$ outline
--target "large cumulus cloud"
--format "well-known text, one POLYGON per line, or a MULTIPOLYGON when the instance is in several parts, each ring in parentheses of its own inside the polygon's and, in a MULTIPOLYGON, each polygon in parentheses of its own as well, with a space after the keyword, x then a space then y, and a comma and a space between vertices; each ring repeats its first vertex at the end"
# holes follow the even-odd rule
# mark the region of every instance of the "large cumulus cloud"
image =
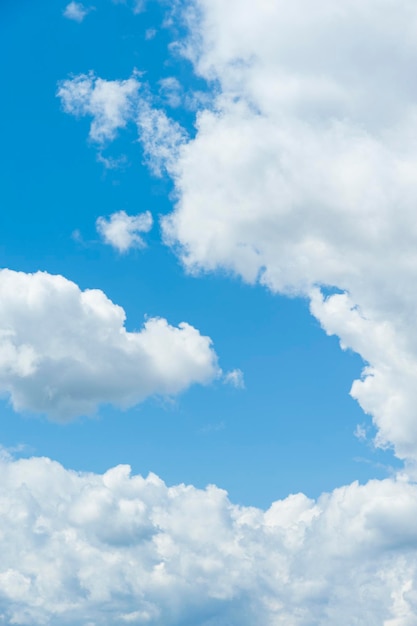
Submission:
POLYGON ((196 120, 196 136, 178 151, 176 165, 171 170, 179 197, 175 212, 164 221, 165 237, 181 249, 182 262, 191 270, 226 268, 250 281, 258 280, 274 291, 311 297, 313 311, 327 332, 339 335, 344 346, 358 351, 367 363, 361 379, 354 383, 351 393, 372 416, 378 429, 377 445, 394 445, 399 457, 417 460, 416 409, 417 342, 415 333, 417 261, 417 199, 416 90, 413 72, 417 61, 417 8, 405 0, 394 3, 388 0, 345 0, 336 4, 323 0, 313 3, 302 0, 257 3, 198 0, 187 4, 186 16, 190 34, 182 49, 193 62, 197 72, 219 86, 213 109, 202 110, 196 120), (316 291, 323 286, 335 287, 346 293, 325 298, 316 291))
POLYGON ((225 492, 211 485, 203 491, 187 485, 166 486, 157 476, 131 476, 129 466, 119 466, 101 475, 75 473, 44 457, 13 461, 4 454, 0 464, 0 513, 2 521, 0 533, 0 618, 4 624, 31 625, 70 624, 74 626, 149 624, 155 626, 226 626, 231 624, 277 626, 351 626, 355 624, 374 626, 410 626, 417 621, 416 566, 417 533, 415 526, 417 494, 415 485, 393 480, 373 481, 361 486, 355 483, 312 501, 300 493, 276 502, 266 511, 231 504, 225 492))
POLYGON ((125 311, 110 301, 102 291, 96 289, 81 291, 77 285, 61 276, 41 272, 30 274, 0 269, 0 392, 8 394, 15 410, 44 413, 57 420, 65 420, 78 415, 92 413, 100 403, 111 403, 123 407, 132 406, 152 394, 176 394, 194 383, 207 383, 219 374, 216 355, 211 345, 211 340, 185 322, 174 328, 163 318, 148 318, 139 332, 128 332, 125 327, 125 311))
MULTIPOLYGON (((415 329, 417 262, 417 144, 417 116, 414 74, 417 58, 417 7, 406 0, 344 0, 335 4, 326 0, 311 3, 305 0, 254 3, 249 0, 192 0, 174 3, 188 28, 188 36, 175 47, 191 60, 197 73, 214 86, 211 106, 201 106, 196 118, 196 135, 187 139, 175 123, 170 123, 164 112, 150 109, 149 100, 138 95, 125 117, 136 121, 140 137, 154 171, 161 171, 163 164, 174 180, 177 200, 175 211, 163 221, 164 239, 175 247, 188 271, 226 269, 250 282, 259 281, 275 292, 301 295, 311 300, 311 309, 326 331, 340 336, 343 346, 359 352, 366 363, 361 379, 354 382, 351 393, 373 419, 378 431, 377 445, 393 445, 399 458, 417 460, 416 409, 417 343, 415 329), (322 288, 335 287, 344 293, 323 297, 322 288)), ((105 96, 102 80, 90 84, 87 97, 79 90, 85 78, 69 80, 60 94, 67 109, 93 116, 91 137, 106 135, 109 119, 90 104, 105 96)), ((119 103, 129 81, 118 81, 119 103)))

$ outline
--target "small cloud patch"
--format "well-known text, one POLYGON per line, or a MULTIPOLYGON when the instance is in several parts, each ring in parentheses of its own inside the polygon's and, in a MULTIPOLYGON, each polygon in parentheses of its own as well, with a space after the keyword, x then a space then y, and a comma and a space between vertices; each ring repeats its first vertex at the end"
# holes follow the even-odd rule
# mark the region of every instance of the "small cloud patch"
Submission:
POLYGON ((244 376, 243 372, 239 369, 235 369, 228 372, 224 375, 223 382, 236 388, 241 389, 245 389, 244 376))
POLYGON ((124 211, 119 211, 112 214, 109 218, 99 217, 96 222, 97 231, 105 243, 112 246, 121 253, 125 253, 134 248, 142 248, 146 246, 145 242, 139 233, 146 233, 151 230, 153 223, 153 219, 151 213, 147 211, 141 214, 130 216, 124 211))
POLYGON ((81 23, 89 12, 91 10, 86 8, 83 4, 78 2, 72 1, 66 7, 63 14, 65 18, 81 23))

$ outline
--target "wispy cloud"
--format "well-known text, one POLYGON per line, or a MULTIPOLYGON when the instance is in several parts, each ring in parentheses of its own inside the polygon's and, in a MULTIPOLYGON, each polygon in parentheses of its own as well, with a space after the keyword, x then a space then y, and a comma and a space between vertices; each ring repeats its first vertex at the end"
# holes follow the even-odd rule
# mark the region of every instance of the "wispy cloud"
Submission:
POLYGON ((145 31, 145 39, 149 41, 155 37, 157 33, 157 30, 154 28, 150 28, 145 31))
POLYGON ((78 2, 72 1, 65 7, 63 15, 68 19, 79 22, 82 22, 91 9, 86 8, 83 4, 78 2))
POLYGON ((358 440, 362 442, 366 442, 368 437, 367 433, 367 429, 365 425, 361 424, 357 424, 354 431, 354 435, 358 440))
POLYGON ((243 371, 239 369, 235 369, 228 372, 226 372, 223 378, 224 383, 233 386, 233 387, 242 389, 245 387, 244 376, 243 371))
POLYGON ((57 94, 61 100, 64 110, 68 113, 78 116, 91 115, 93 119, 90 130, 90 138, 96 142, 101 143, 115 138, 118 130, 125 127, 136 111, 135 102, 137 102, 140 83, 135 75, 127 80, 121 80, 109 81, 98 78, 92 73, 79 75, 72 79, 63 80, 59 84, 57 94))

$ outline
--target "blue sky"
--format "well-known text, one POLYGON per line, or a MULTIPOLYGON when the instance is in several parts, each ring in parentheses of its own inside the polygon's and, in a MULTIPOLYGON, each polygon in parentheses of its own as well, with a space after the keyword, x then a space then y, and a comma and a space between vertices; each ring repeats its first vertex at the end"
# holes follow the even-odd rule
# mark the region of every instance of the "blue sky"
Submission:
MULTIPOLYGON (((3 95, 0 102, 3 159, 1 171, 1 267, 24 274, 2 274, 0 317, 3 358, 0 369, 4 485, 12 493, 21 479, 48 512, 48 486, 42 463, 58 462, 66 469, 56 470, 56 493, 63 494, 65 479, 75 501, 103 480, 119 507, 128 489, 101 477, 113 466, 130 465, 133 475, 154 473, 163 480, 152 524, 163 509, 173 528, 186 533, 217 505, 225 517, 222 488, 245 520, 269 510, 263 529, 299 514, 288 534, 320 517, 324 526, 311 530, 311 542, 345 535, 349 518, 365 524, 350 540, 356 556, 369 523, 384 546, 403 535, 411 545, 397 557, 411 559, 415 538, 406 521, 413 518, 416 451, 414 371, 417 351, 413 334, 415 298, 410 287, 415 273, 414 190, 413 93, 407 84, 415 53, 411 45, 393 56, 389 43, 411 20, 402 1, 398 30, 392 33, 389 19, 375 22, 378 0, 367 0, 364 14, 352 0, 344 0, 343 18, 320 1, 304 20, 302 0, 293 13, 285 1, 256 7, 233 0, 229 8, 207 0, 146 3, 99 1, 93 5, 49 0, 42 4, 2 2, 0 14, 3 95), (120 252, 115 242, 106 243, 96 224, 122 211, 131 216, 151 212, 153 227, 140 235, 145 243, 120 252), (150 375, 140 347, 132 363, 130 349, 147 318, 166 318, 170 331, 150 347, 156 370, 150 375), (99 290, 125 311, 129 342, 120 347, 116 308, 103 299, 87 306, 67 280, 84 290, 99 290), (409 508, 384 527, 382 502, 397 500, 409 508), (193 344, 182 321, 213 342, 193 344), (76 380, 94 409, 78 409, 76 380), (180 86, 171 102, 161 86, 166 78, 180 86), (331 513, 341 493, 346 499, 343 520, 331 513), (170 510, 173 494, 181 500, 185 518, 170 510), (183 484, 195 487, 196 508, 187 509, 189 493, 183 484), (227 379, 229 372, 242 372, 244 384, 232 385, 227 379), (389 58, 397 71, 372 72, 389 58), (172 140, 180 125, 188 136, 178 145, 172 140), (338 27, 340 36, 337 60, 331 55, 338 27), (161 162, 162 176, 154 173, 149 162, 161 162), (169 344, 177 330, 185 343, 169 344), (129 79, 133 89, 125 99, 123 89, 129 79), (158 137, 158 123, 166 124, 165 136, 158 137), (383 95, 386 107, 371 106, 383 95), (94 123, 105 139, 94 138, 94 123), (45 283, 31 274, 44 271, 45 283), (40 480, 20 478, 26 471, 40 480), (79 79, 89 81, 82 94, 79 79), (274 19, 282 38, 274 36, 274 19)), ((200 624, 254 624, 258 613, 266 624, 357 624, 354 607, 347 614, 337 586, 339 573, 328 567, 314 601, 294 586, 290 594, 268 582, 267 600, 247 604, 232 574, 218 592, 205 568, 204 541, 221 551, 214 532, 199 545, 203 581, 191 600, 185 591, 175 611, 164 591, 128 589, 124 601, 108 581, 104 601, 88 578, 74 573, 82 593, 65 584, 38 609, 33 599, 42 587, 39 576, 11 556, 0 576, 0 622, 21 624, 52 623, 58 611, 62 623, 103 623, 200 624), (29 581, 27 595, 12 591, 29 581), (290 604, 302 606, 295 617, 290 604), (61 595, 74 603, 67 609, 61 595)), ((370 625, 410 626, 416 616, 412 576, 398 565, 397 583, 384 581, 375 593, 398 599, 377 609, 364 601, 362 611, 370 625)), ((244 552, 254 568, 246 587, 262 597, 265 574, 251 545, 274 555, 256 521, 244 552)), ((83 541, 107 514, 98 503, 90 519, 83 499, 63 522, 51 517, 50 525, 73 524, 83 541)), ((369 539, 370 562, 355 556, 356 585, 368 566, 383 573, 386 554, 369 539)), ((122 545, 117 525, 104 540, 97 529, 91 544, 105 560, 107 545, 122 545)), ((131 576, 146 570, 145 557, 134 552, 131 576)), ((189 544, 173 530, 169 538, 188 554, 189 544)), ((133 506, 149 498, 134 486, 133 506)), ((297 555, 290 574, 307 567, 297 555)))

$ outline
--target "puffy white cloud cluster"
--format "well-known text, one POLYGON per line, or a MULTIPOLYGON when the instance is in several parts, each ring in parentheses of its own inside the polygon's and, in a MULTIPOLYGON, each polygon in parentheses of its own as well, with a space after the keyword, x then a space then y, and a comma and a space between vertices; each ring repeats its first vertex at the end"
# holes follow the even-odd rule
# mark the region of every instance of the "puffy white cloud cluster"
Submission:
MULTIPOLYGON (((328 333, 337 333, 345 347, 358 351, 367 363, 361 378, 351 389, 365 411, 371 414, 378 430, 377 445, 393 445, 399 457, 417 460, 416 414, 417 336, 415 330, 417 263, 417 177, 417 116, 414 71, 417 61, 417 7, 406 0, 344 0, 340 2, 299 0, 254 3, 249 0, 190 0, 176 5, 184 7, 183 18, 188 21, 189 35, 181 49, 193 62, 197 73, 215 85, 213 106, 203 105, 197 116, 195 138, 188 138, 163 114, 139 98, 129 119, 136 119, 140 137, 153 169, 158 172, 164 165, 174 180, 177 200, 176 210, 162 222, 165 240, 176 247, 189 271, 226 269, 251 282, 258 280, 273 291, 310 297, 311 309, 328 333), (345 293, 323 298, 316 289, 331 286, 345 293)), ((87 106, 83 112, 93 115, 92 132, 103 119, 87 106)), ((82 78, 67 82, 69 94, 82 78)))
POLYGON ((125 311, 110 301, 102 291, 95 289, 81 291, 77 285, 63 277, 40 272, 33 274, 0 269, 0 393, 9 394, 14 410, 44 413, 57 420, 63 421, 75 416, 92 413, 100 403, 110 403, 123 407, 132 406, 152 394, 176 394, 194 383, 207 383, 220 373, 210 338, 203 336, 189 324, 183 322, 177 327, 170 326, 164 318, 147 318, 142 329, 136 332, 128 332, 125 327, 125 311))
POLYGON ((145 233, 151 230, 153 223, 153 219, 151 214, 148 210, 144 213, 132 216, 127 214, 122 210, 112 214, 107 218, 100 216, 96 221, 96 227, 104 242, 112 246, 121 253, 128 252, 131 248, 144 247, 145 243, 139 233, 145 233))
POLYGON ((101 475, 75 473, 44 457, 15 461, 5 457, 0 461, 0 619, 4 624, 92 626, 130 624, 148 624, 154 626, 220 626, 261 624, 267 626, 351 626, 356 623, 371 626, 413 626, 417 620, 416 563, 417 535, 415 521, 417 513, 417 486, 392 480, 372 481, 363 486, 354 483, 312 501, 300 493, 274 503, 267 511, 231 504, 225 492, 211 485, 204 490, 182 485, 168 487, 156 476, 130 476, 130 467, 121 465, 101 475))
POLYGON ((91 116, 92 120, 88 137, 99 145, 116 137, 118 131, 126 127, 129 122, 135 122, 144 150, 144 156, 152 172, 159 176, 165 170, 171 171, 175 166, 177 155, 181 147, 186 141, 187 135, 180 125, 169 118, 163 110, 154 108, 148 95, 141 88, 141 84, 136 73, 127 80, 117 80, 109 81, 96 77, 94 73, 82 74, 59 82, 57 96, 61 101, 64 111, 75 116, 91 116))
POLYGON ((64 80, 59 83, 57 94, 61 101, 64 111, 76 116, 91 115, 93 119, 90 131, 90 138, 99 143, 116 138, 118 129, 125 128, 130 118, 131 113, 138 99, 138 92, 141 87, 136 75, 126 80, 118 80, 110 81, 95 77, 93 73, 79 75, 71 79, 64 80))

